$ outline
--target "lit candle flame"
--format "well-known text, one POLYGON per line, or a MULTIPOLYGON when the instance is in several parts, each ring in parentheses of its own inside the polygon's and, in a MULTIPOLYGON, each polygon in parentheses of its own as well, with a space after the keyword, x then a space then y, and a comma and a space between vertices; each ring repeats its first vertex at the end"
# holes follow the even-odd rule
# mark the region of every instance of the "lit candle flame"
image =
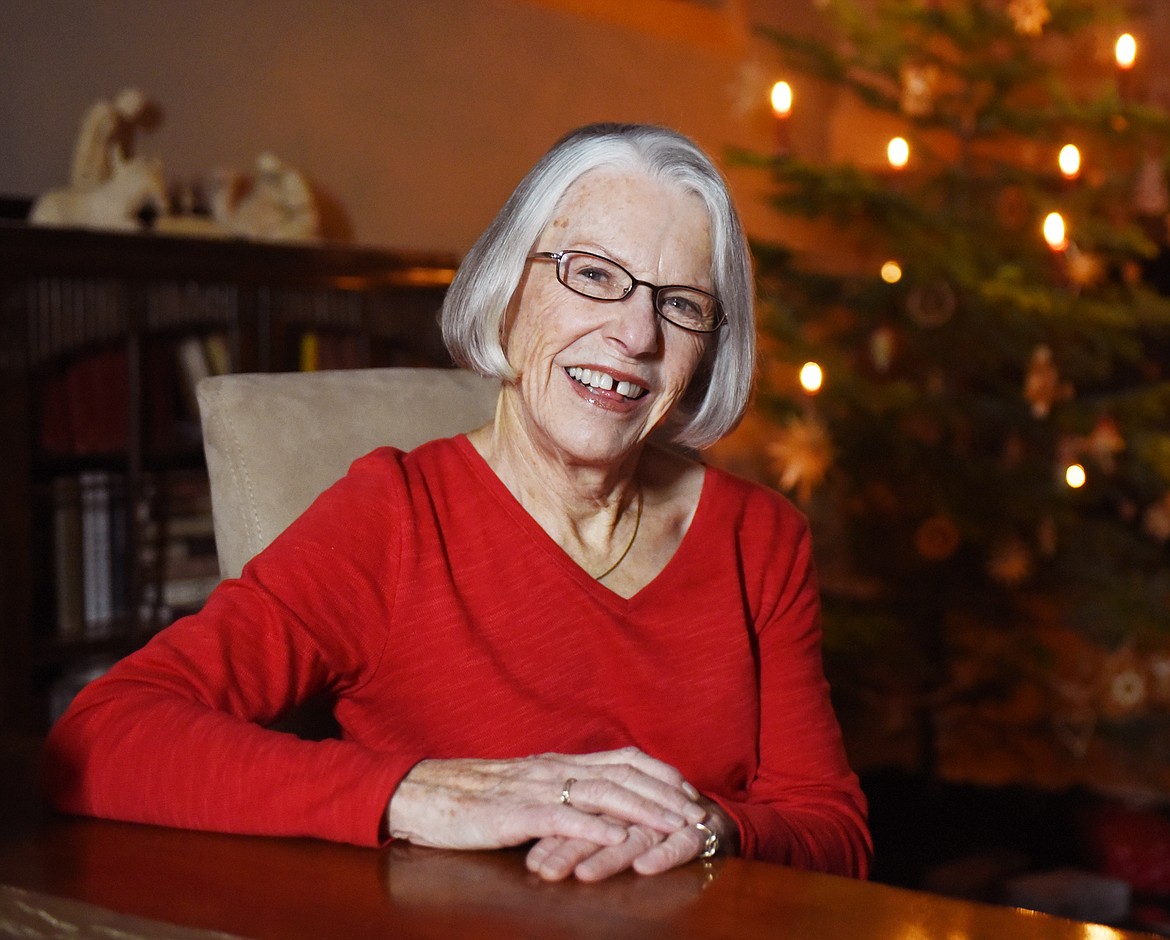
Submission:
POLYGON ((788 117, 791 112, 793 104, 793 93, 788 81, 778 81, 773 86, 771 92, 771 105, 775 116, 782 119, 788 117))
POLYGON ((801 386, 808 394, 813 395, 819 391, 823 383, 823 371, 819 365, 815 362, 810 361, 805 363, 800 370, 799 379, 801 386))
POLYGON ((1051 249, 1055 251, 1062 251, 1067 247, 1066 228, 1064 219, 1059 212, 1051 212, 1045 219, 1043 225, 1043 232, 1045 240, 1051 249))
POLYGON ((1066 178, 1071 179, 1075 178, 1079 175, 1081 163, 1081 157, 1079 149, 1072 143, 1066 145, 1059 151, 1058 164, 1062 173, 1066 178))
POLYGON ((902 269, 899 263, 894 260, 889 260, 882 265, 880 273, 883 281, 891 284, 896 283, 902 278, 902 269))
POLYGON ((1135 38, 1130 33, 1124 33, 1117 39, 1115 47, 1115 56, 1119 68, 1127 70, 1134 66, 1136 59, 1137 47, 1135 38))
POLYGON ((904 167, 908 163, 910 150, 908 142, 903 137, 894 137, 889 142, 887 148, 887 154, 888 160, 891 166, 898 169, 904 167))
POLYGON ((1086 471, 1082 465, 1074 463, 1066 468, 1065 475, 1065 481, 1070 488, 1077 489, 1085 485, 1087 478, 1086 471))

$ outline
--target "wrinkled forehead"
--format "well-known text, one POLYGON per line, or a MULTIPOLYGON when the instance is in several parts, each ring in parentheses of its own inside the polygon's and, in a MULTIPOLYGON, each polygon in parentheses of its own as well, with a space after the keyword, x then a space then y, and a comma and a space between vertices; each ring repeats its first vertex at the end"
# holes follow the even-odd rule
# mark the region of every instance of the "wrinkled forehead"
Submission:
POLYGON ((635 169, 602 167, 585 172, 571 183, 561 196, 544 231, 553 234, 584 234, 594 237, 605 234, 619 235, 625 229, 684 228, 697 240, 709 243, 710 221, 705 202, 691 187, 635 169))

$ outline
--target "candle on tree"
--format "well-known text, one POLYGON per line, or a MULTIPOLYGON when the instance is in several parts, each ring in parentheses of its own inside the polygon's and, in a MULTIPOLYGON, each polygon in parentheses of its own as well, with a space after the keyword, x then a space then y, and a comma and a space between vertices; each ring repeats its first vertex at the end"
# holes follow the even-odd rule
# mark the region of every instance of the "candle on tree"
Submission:
POLYGON ((1068 246, 1065 221, 1060 213, 1054 211, 1047 215, 1043 224, 1043 235, 1048 246, 1055 252, 1063 252, 1068 246))
POLYGON ((1132 79, 1131 73, 1136 61, 1137 47, 1136 41, 1133 35, 1129 33, 1123 33, 1115 42, 1115 59, 1119 70, 1118 83, 1120 97, 1124 100, 1130 98, 1132 79))
POLYGON ((789 150, 788 125, 788 119, 791 114, 793 103, 793 94, 791 86, 785 81, 777 81, 773 86, 771 92, 771 104, 776 126, 776 156, 786 156, 789 150))
POLYGON ((1134 36, 1128 33, 1123 33, 1117 40, 1115 46, 1115 57, 1118 67, 1123 71, 1127 71, 1135 66, 1137 46, 1134 36))
POLYGON ((895 169, 900 170, 906 166, 908 162, 910 153, 910 148, 908 142, 903 138, 899 136, 891 139, 887 146, 887 158, 890 165, 895 169))

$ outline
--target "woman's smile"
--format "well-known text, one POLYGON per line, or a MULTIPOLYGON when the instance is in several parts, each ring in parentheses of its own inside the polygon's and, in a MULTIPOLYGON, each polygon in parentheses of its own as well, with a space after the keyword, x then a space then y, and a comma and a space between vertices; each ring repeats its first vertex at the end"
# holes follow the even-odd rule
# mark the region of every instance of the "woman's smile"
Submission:
POLYGON ((592 400, 616 403, 633 402, 647 395, 647 389, 632 379, 624 376, 621 372, 616 373, 597 368, 574 366, 565 370, 566 375, 583 389, 582 394, 589 395, 592 400))

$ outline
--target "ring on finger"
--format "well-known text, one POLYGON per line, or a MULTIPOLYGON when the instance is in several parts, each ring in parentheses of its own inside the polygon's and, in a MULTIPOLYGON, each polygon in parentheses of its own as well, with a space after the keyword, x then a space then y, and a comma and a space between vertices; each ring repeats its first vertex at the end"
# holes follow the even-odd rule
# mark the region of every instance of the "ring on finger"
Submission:
POLYGON ((718 836, 714 830, 702 822, 697 822, 694 825, 706 839, 703 847, 698 856, 699 859, 708 859, 714 856, 718 852, 719 846, 719 840, 718 836))
POLYGON ((568 806, 572 806, 570 795, 571 786, 576 782, 576 778, 570 778, 572 777, 566 779, 562 788, 559 800, 560 803, 568 806))

